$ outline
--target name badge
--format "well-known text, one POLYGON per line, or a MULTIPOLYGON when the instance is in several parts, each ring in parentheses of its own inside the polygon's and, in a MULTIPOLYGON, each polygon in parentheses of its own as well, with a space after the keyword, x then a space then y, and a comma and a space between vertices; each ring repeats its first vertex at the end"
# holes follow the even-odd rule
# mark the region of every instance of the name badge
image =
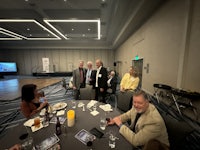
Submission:
POLYGON ((102 76, 102 74, 99 74, 98 77, 101 78, 102 76))

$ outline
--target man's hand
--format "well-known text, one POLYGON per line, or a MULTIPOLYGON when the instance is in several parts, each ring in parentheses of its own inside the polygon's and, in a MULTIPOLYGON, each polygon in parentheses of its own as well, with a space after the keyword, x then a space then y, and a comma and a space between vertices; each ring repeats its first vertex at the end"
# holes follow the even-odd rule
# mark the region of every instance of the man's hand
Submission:
POLYGON ((110 117, 110 122, 109 120, 108 125, 112 125, 115 124, 119 126, 123 123, 122 122, 120 118, 121 117, 116 116, 118 117, 116 117, 112 119, 110 117))
POLYGON ((122 123, 121 119, 119 118, 121 117, 116 117, 112 120, 114 121, 116 125, 120 126, 122 123))
POLYGON ((102 88, 100 88, 100 92, 103 92, 105 90, 102 88))

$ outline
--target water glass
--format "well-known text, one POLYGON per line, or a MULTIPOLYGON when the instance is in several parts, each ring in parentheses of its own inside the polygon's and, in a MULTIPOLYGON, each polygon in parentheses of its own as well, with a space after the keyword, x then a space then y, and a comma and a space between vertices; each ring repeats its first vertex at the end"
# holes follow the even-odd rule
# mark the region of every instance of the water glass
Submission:
POLYGON ((63 131, 64 132, 62 132, 65 137, 67 134, 67 125, 65 123, 62 125, 63 131))
POLYGON ((94 104, 93 107, 93 111, 96 111, 97 109, 97 104, 94 104))
POLYGON ((46 116, 45 115, 43 122, 43 126, 45 127, 49 126, 49 118, 46 116))
POLYGON ((23 150, 32 150, 33 148, 33 138, 32 137, 28 137, 22 144, 21 146, 23 150))
POLYGON ((100 128, 101 130, 105 130, 107 123, 106 118, 102 117, 100 119, 100 128))
POLYGON ((115 143, 116 137, 112 134, 110 134, 109 137, 109 147, 113 149, 114 147, 115 149, 115 143))
POLYGON ((72 100, 72 108, 75 109, 76 107, 76 101, 74 100, 72 100))

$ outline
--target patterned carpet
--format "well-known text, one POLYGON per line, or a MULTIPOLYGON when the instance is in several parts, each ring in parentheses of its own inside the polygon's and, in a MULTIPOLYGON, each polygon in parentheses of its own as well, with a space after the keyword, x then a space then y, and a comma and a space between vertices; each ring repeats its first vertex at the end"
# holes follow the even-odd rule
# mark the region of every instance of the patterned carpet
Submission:
MULTIPOLYGON (((21 100, 21 98, 17 99, 16 99, 8 101, 7 100, 5 101, 1 100, 0 103, 0 138, 3 137, 4 134, 6 134, 6 130, 13 127, 18 125, 20 123, 24 122, 26 119, 22 114, 20 111, 20 107, 19 107, 21 100)), ((58 102, 63 101, 72 100, 73 98, 73 94, 72 90, 68 90, 66 91, 64 87, 63 89, 62 83, 58 83, 51 86, 46 87, 42 89, 45 93, 46 98, 47 97, 49 104, 54 104, 58 102)), ((68 84, 70 77, 66 77, 65 80, 68 84)))

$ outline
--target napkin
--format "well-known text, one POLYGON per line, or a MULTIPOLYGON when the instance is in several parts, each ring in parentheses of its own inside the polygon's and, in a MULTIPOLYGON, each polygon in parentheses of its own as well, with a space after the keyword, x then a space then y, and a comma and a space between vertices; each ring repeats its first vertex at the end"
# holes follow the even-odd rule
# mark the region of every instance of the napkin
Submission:
POLYGON ((89 112, 94 116, 95 116, 99 114, 99 112, 95 110, 96 111, 89 112))
POLYGON ((34 119, 30 119, 24 123, 24 126, 31 127, 34 123, 34 119))
POLYGON ((42 128, 43 128, 42 122, 41 124, 40 122, 40 127, 38 128, 34 126, 31 127, 32 132, 34 132, 40 130, 42 128))
POLYGON ((81 102, 79 102, 78 105, 78 107, 83 107, 85 104, 81 102))
POLYGON ((104 105, 99 105, 99 107, 105 111, 113 111, 111 105, 110 104, 106 104, 104 105))
POLYGON ((42 109, 40 113, 40 116, 44 116, 45 115, 46 109, 42 109))
POLYGON ((93 100, 92 100, 87 104, 87 108, 91 108, 93 105, 97 103, 97 101, 93 100))
POLYGON ((63 110, 59 110, 61 111, 58 111, 56 115, 59 116, 66 114, 65 113, 65 111, 63 110))

